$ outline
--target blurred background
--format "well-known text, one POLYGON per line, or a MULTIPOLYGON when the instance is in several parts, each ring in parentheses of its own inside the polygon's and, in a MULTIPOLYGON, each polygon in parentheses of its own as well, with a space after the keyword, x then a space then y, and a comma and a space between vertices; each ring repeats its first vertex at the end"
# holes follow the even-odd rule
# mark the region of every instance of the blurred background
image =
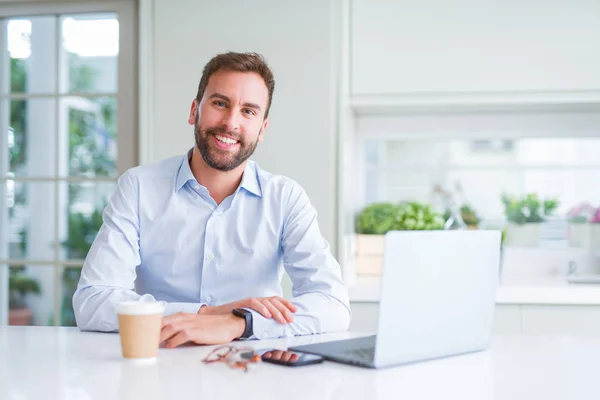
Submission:
POLYGON ((594 0, 506 1, 456 0, 309 0, 304 2, 253 0, 218 3, 201 0, 45 1, 4 1, 0 1, 1 38, 4 45, 0 60, 0 145, 0 324, 74 325, 71 300, 84 258, 102 222, 102 212, 118 178, 127 168, 184 153, 193 145, 193 132, 186 119, 204 64, 215 54, 227 51, 255 51, 264 54, 275 74, 276 86, 269 127, 254 157, 264 169, 295 178, 307 191, 318 212, 320 228, 339 261, 353 301, 356 327, 370 328, 376 319, 384 235, 389 230, 456 229, 497 229, 502 231, 501 291, 498 304, 499 331, 523 330, 523 314, 531 306, 556 306, 568 316, 536 325, 556 330, 573 316, 581 326, 592 317, 579 314, 593 304, 578 301, 582 293, 598 293, 596 316, 600 312, 600 228, 600 3, 594 0), (545 303, 537 294, 544 289, 545 303))

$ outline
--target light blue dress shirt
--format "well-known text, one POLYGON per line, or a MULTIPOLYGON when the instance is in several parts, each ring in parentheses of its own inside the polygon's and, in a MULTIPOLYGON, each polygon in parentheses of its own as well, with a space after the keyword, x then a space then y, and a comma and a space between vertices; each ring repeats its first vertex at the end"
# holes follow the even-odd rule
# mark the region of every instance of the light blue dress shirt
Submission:
POLYGON ((87 256, 73 301, 77 324, 82 330, 117 331, 118 325, 115 308, 119 302, 129 300, 166 302, 166 316, 178 312, 196 313, 202 305, 219 305, 250 297, 282 296, 281 281, 284 267, 291 279, 293 302, 297 307, 293 323, 282 325, 253 311, 253 338, 270 338, 347 330, 351 316, 347 290, 342 280, 340 269, 318 227, 317 214, 303 189, 291 179, 262 171, 254 161, 248 161, 240 185, 235 192, 217 205, 206 189, 195 180, 189 165, 190 154, 171 158, 155 164, 135 167, 121 176, 103 216, 103 224, 87 256))

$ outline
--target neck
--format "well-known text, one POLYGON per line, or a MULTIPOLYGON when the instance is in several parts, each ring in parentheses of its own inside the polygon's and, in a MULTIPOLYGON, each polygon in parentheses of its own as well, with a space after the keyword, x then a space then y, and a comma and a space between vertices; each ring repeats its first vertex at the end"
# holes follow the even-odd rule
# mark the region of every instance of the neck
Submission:
POLYGON ((228 196, 234 193, 240 183, 246 166, 246 161, 232 171, 221 171, 208 166, 204 160, 196 147, 194 147, 190 164, 191 171, 198 183, 207 188, 211 197, 219 204, 228 196))

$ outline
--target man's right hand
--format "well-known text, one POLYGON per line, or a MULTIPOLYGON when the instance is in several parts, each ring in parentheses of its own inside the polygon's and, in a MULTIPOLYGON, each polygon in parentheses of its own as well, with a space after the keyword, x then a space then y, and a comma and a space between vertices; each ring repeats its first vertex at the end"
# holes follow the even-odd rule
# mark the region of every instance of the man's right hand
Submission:
POLYGON ((297 312, 297 307, 290 301, 278 296, 255 298, 249 298, 218 306, 203 306, 198 310, 198 314, 212 315, 225 314, 230 314, 234 308, 248 308, 257 311, 266 318, 272 318, 282 324, 293 322, 293 313, 297 312))

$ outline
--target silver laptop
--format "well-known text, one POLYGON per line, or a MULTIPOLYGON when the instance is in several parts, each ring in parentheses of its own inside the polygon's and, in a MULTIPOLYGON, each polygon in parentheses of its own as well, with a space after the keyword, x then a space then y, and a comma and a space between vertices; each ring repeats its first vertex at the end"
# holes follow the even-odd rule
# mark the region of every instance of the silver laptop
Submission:
POLYGON ((484 230, 464 230, 460 231, 394 231, 386 234, 378 320, 377 335, 353 339, 290 347, 291 350, 322 355, 329 360, 372 368, 379 368, 434 359, 484 350, 488 348, 491 340, 500 260, 500 231, 484 230))

